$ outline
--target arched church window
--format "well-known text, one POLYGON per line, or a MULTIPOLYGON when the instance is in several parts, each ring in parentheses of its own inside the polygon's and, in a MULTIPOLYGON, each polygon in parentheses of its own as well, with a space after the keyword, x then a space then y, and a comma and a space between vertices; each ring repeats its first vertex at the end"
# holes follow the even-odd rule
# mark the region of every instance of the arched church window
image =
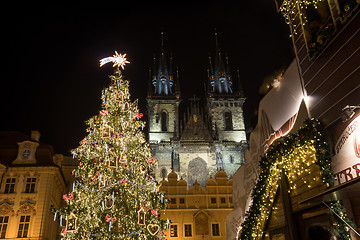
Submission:
POLYGON ((226 111, 224 114, 224 120, 225 126, 225 130, 233 130, 232 119, 232 115, 230 111, 226 111))
POLYGON ((161 131, 165 132, 168 131, 168 118, 167 113, 164 109, 161 114, 161 131))

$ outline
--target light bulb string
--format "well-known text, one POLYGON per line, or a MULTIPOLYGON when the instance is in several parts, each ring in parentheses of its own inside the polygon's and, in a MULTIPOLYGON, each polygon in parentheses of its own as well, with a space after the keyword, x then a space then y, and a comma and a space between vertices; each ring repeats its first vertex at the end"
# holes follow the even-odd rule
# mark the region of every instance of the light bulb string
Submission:
POLYGON ((87 187, 82 183, 78 181, 75 181, 75 183, 84 189, 90 191, 95 192, 108 190, 110 188, 120 183, 121 183, 127 179, 127 182, 131 183, 131 184, 140 188, 147 187, 151 184, 154 183, 156 187, 156 180, 154 179, 150 182, 144 185, 139 185, 126 178, 124 178, 114 183, 103 188, 93 189, 95 188, 89 188, 87 187))
POLYGON ((105 235, 108 237, 120 239, 125 238, 138 233, 142 231, 142 229, 138 229, 140 230, 134 231, 126 235, 123 235, 117 236, 105 233, 89 233, 88 235, 92 236, 96 236, 105 235))
POLYGON ((352 230, 359 236, 360 236, 360 233, 359 233, 348 223, 335 211, 328 205, 324 202, 326 201, 321 202, 332 212, 343 222, 352 230))

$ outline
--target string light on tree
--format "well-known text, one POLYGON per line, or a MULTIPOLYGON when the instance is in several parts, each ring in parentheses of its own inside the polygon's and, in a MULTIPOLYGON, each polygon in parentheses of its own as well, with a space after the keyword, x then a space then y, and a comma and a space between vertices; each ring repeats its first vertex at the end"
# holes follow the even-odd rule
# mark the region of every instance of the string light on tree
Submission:
POLYGON ((163 239, 167 224, 167 220, 161 220, 159 212, 166 208, 167 202, 164 198, 164 194, 158 191, 158 184, 148 172, 157 164, 157 160, 153 158, 142 130, 145 124, 141 119, 143 114, 139 112, 137 100, 131 103, 129 89, 129 81, 124 79, 119 68, 124 68, 125 64, 130 62, 125 59, 126 54, 119 54, 115 51, 115 56, 100 60, 100 66, 112 61, 116 72, 110 76, 111 84, 102 91, 102 100, 101 109, 98 114, 90 118, 87 122, 87 136, 80 142, 80 146, 72 151, 73 157, 79 160, 79 166, 72 173, 75 179, 71 192, 62 196, 68 206, 54 212, 54 220, 59 219, 62 225, 62 239, 137 239, 163 239))

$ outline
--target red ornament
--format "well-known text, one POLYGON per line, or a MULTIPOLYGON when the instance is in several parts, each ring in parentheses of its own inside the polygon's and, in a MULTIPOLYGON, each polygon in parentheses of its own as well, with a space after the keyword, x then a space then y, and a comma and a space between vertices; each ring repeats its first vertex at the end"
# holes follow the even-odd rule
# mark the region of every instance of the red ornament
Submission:
POLYGON ((114 221, 115 219, 109 216, 111 215, 108 214, 105 216, 106 222, 114 221))
POLYGON ((125 178, 122 180, 122 184, 125 185, 126 185, 126 184, 128 180, 129 179, 125 178))
POLYGON ((109 113, 108 112, 107 110, 102 110, 101 112, 100 110, 100 115, 105 116, 109 113))

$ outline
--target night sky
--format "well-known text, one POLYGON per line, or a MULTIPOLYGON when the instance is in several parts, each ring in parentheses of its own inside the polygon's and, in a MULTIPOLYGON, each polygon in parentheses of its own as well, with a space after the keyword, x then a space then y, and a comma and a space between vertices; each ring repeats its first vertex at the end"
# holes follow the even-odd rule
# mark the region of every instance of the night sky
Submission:
POLYGON ((110 82, 107 76, 113 73, 111 63, 99 69, 99 59, 113 55, 115 50, 121 53, 126 53, 131 64, 126 66, 124 74, 130 81, 130 90, 133 100, 140 99, 140 112, 145 112, 145 102, 149 68, 152 64, 153 55, 160 56, 160 33, 163 29, 166 54, 173 53, 174 65, 179 67, 179 73, 182 97, 186 98, 202 91, 204 82, 207 78, 208 55, 215 52, 214 28, 217 29, 220 49, 228 54, 232 73, 236 76, 236 68, 239 68, 246 98, 244 109, 248 129, 254 111, 260 100, 258 89, 264 78, 280 66, 289 64, 293 57, 292 46, 288 27, 280 13, 276 11, 275 2, 271 0, 219 1, 187 1, 163 3, 137 1, 132 4, 121 1, 117 4, 104 4, 100 1, 92 5, 71 5, 51 3, 35 5, 31 4, 18 6, 14 5, 7 9, 3 9, 11 18, 2 19, 2 57, 1 84, 1 97, 2 110, 0 131, 20 131, 29 135, 31 130, 37 130, 42 134, 41 141, 53 145, 56 153, 69 154, 70 149, 77 147, 80 140, 86 135, 84 122, 99 111, 101 89, 107 86, 110 82))

